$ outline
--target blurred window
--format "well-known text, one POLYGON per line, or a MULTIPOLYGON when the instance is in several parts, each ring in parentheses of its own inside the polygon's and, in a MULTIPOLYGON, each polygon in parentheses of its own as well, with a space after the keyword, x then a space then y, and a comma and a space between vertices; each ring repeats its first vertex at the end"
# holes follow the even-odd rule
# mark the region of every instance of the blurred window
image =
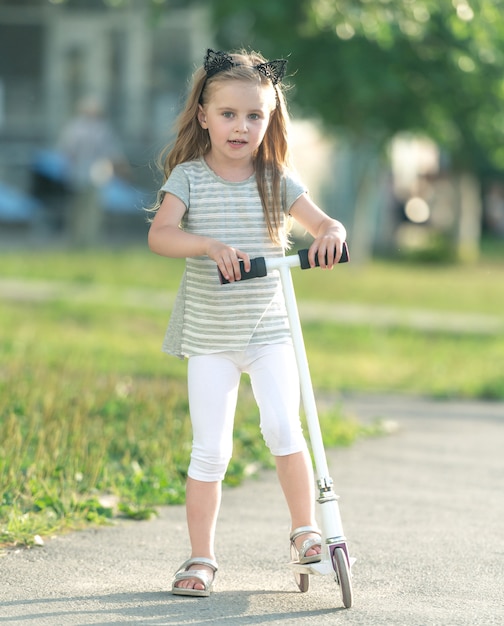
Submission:
POLYGON ((43 26, 39 24, 16 24, 2 23, 0 27, 0 78, 3 84, 3 113, 9 129, 21 136, 31 131, 43 122, 43 88, 42 84, 43 68, 43 58, 41 51, 43 46, 44 32, 43 26), (21 47, 18 42, 27 42, 21 47))

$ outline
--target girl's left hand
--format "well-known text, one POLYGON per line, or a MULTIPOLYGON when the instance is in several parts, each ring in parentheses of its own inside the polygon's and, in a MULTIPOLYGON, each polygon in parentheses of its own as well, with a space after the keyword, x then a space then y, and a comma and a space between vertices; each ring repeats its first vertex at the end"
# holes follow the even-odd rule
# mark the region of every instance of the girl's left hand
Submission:
POLYGON ((290 213, 293 218, 315 238, 309 249, 308 258, 311 267, 315 267, 316 256, 317 254, 320 267, 324 269, 332 269, 341 257, 346 236, 346 231, 342 223, 337 220, 330 217, 326 214, 311 200, 307 194, 302 194, 294 203, 291 207, 290 213))
POLYGON ((315 267, 317 256, 319 265, 322 269, 333 269, 334 265, 337 264, 342 254, 346 233, 335 227, 315 239, 311 245, 308 253, 308 257, 311 267, 315 267))

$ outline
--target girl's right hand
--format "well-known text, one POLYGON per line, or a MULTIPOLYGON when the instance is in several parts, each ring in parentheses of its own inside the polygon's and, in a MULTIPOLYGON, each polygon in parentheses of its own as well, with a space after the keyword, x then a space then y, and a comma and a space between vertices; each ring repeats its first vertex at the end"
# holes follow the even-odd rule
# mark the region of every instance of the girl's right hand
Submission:
POLYGON ((233 282, 241 279, 240 265, 239 260, 243 260, 243 268, 245 272, 249 272, 251 268, 250 263, 250 258, 248 254, 238 249, 224 244, 216 240, 211 240, 207 249, 207 256, 215 261, 220 271, 226 280, 233 282))

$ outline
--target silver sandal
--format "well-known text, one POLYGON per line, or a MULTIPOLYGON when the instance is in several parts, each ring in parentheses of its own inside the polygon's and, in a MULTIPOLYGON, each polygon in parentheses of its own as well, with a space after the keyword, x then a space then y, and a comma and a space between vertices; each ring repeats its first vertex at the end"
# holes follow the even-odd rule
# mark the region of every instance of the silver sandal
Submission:
POLYGON ((315 554, 310 556, 306 556, 307 551, 317 546, 321 547, 321 539, 310 538, 306 539, 298 549, 295 544, 296 539, 305 534, 317 534, 321 538, 321 533, 319 529, 311 526, 303 526, 293 530, 290 536, 291 548, 291 557, 294 562, 301 564, 307 564, 321 561, 322 555, 320 554, 315 554))
POLYGON ((171 591, 175 595, 182 595, 204 597, 208 597, 212 590, 215 574, 218 570, 218 566, 216 562, 210 559, 202 557, 203 558, 192 558, 184 562, 177 571, 174 578, 171 591), (177 587, 176 584, 182 580, 195 579, 203 585, 204 589, 185 588, 177 587), (196 569, 192 570, 188 569, 193 565, 203 565, 211 568, 214 571, 211 577, 206 570, 200 570, 196 569))

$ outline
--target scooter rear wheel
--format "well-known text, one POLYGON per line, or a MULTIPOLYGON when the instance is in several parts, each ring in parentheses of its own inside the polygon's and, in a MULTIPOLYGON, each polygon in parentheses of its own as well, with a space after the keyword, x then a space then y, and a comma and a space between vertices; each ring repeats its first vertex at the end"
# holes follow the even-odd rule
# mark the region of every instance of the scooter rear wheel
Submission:
POLYGON ((335 548, 333 555, 333 564, 340 590, 343 604, 345 608, 351 608, 353 601, 353 595, 351 578, 350 567, 345 551, 341 548, 335 548))
POLYGON ((304 593, 308 591, 309 589, 309 575, 307 574, 297 574, 297 573, 293 576, 295 576, 296 583, 300 591, 304 593))
MULTIPOLYGON (((300 591, 304 593, 308 591, 310 582, 308 574, 299 573, 294 571, 294 578, 297 585, 300 591)), ((296 561, 298 556, 296 549, 291 545, 291 558, 296 561)))

